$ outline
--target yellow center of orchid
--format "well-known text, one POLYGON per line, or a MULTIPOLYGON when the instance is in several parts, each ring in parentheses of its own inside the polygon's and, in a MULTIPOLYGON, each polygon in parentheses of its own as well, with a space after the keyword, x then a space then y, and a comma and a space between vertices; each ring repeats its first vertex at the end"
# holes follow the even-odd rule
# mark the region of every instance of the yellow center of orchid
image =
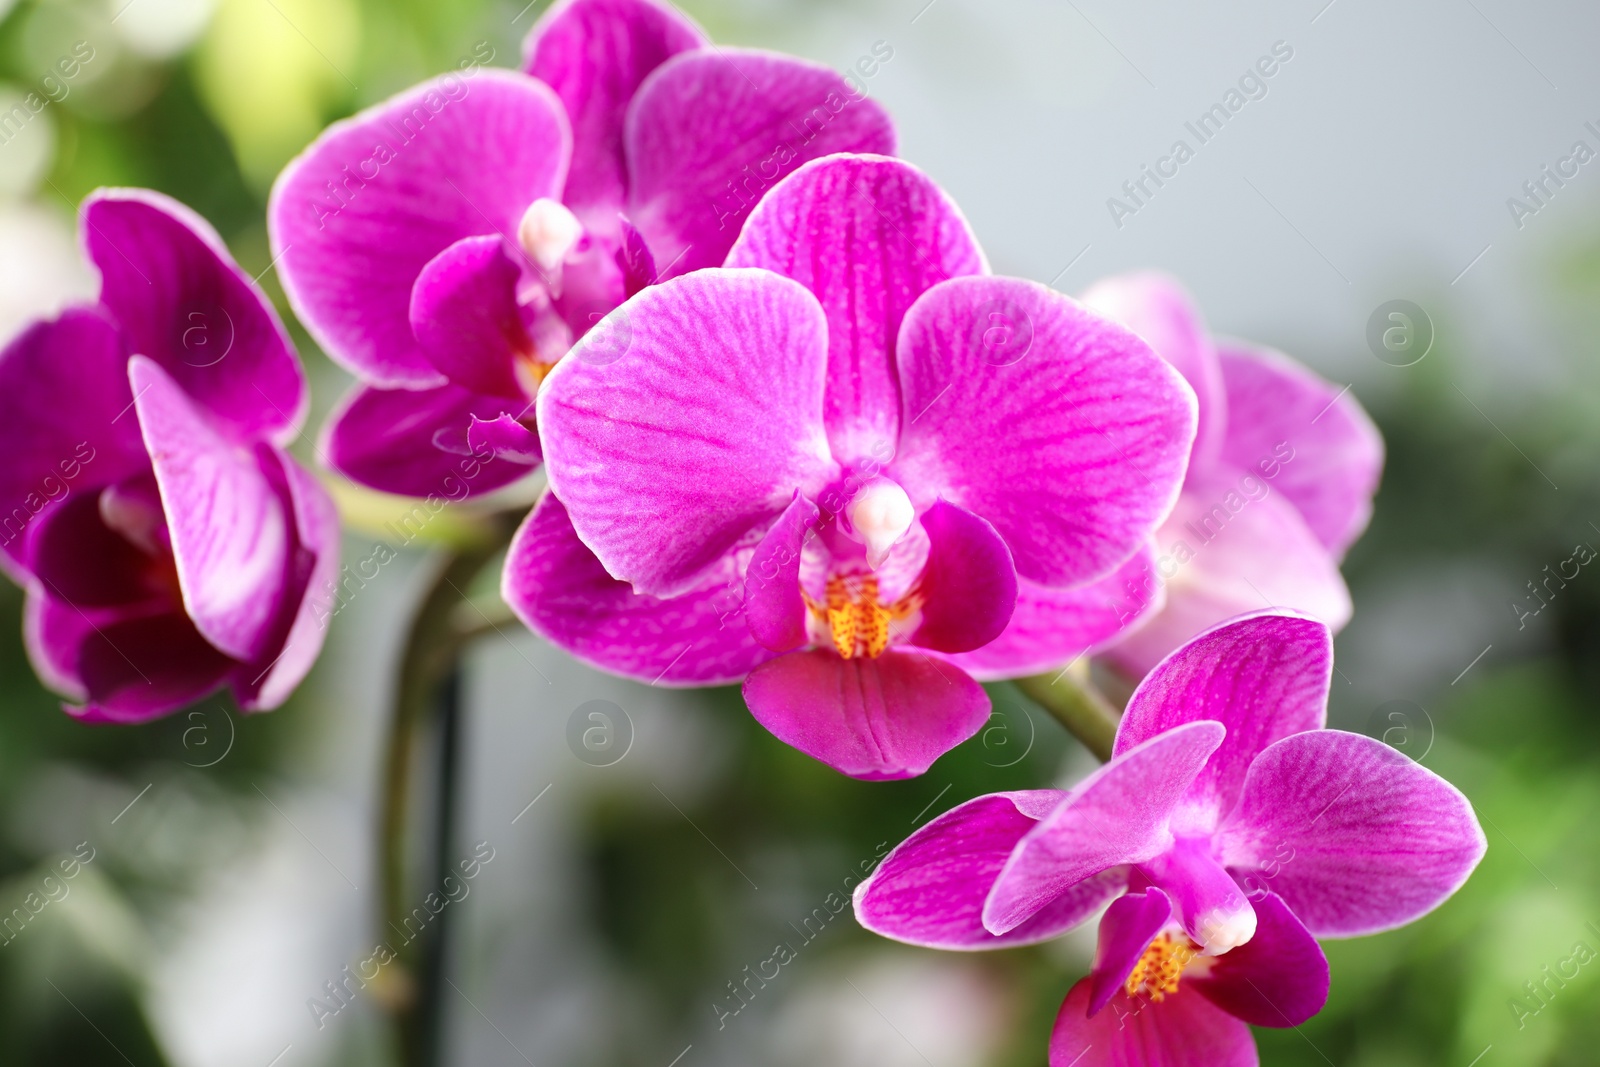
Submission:
POLYGON ((530 345, 528 349, 516 353, 513 360, 513 373, 519 386, 530 399, 536 397, 542 382, 554 368, 555 363, 542 360, 534 347, 530 345))
POLYGON ((841 657, 850 659, 863 655, 873 658, 880 656, 888 648, 891 623, 908 616, 921 605, 914 591, 890 606, 879 601, 879 587, 876 575, 861 575, 835 575, 828 578, 825 588, 825 602, 820 606, 806 597, 813 615, 825 624, 841 657))
POLYGON ((1200 954, 1199 948, 1184 935, 1167 932, 1161 934, 1149 945, 1129 976, 1124 986, 1125 992, 1131 997, 1142 993, 1158 1004, 1168 995, 1176 993, 1185 967, 1200 954))

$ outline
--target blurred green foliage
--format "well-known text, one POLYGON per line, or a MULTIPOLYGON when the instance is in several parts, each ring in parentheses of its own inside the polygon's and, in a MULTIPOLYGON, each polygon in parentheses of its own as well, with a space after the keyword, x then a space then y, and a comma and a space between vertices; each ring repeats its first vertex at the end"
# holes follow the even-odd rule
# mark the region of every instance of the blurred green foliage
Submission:
MULTIPOLYGON (((1426 762, 1470 795, 1488 827, 1491 851, 1474 880, 1443 909, 1401 932, 1327 945, 1335 982, 1327 1010, 1297 1031, 1260 1032, 1263 1063, 1360 1067, 1465 1066, 1492 1046, 1484 1064, 1593 1065, 1600 1042, 1600 966, 1587 967, 1538 1012, 1520 1016, 1513 1002, 1581 940, 1600 948, 1587 923, 1600 923, 1600 653, 1600 578, 1585 572, 1552 604, 1543 639, 1485 659, 1458 686, 1441 677, 1424 700, 1438 733, 1426 762)), ((777 742, 749 720, 732 689, 706 694, 734 752, 720 778, 685 807, 693 825, 646 793, 615 793, 594 803, 579 826, 592 927, 640 1006, 611 1022, 603 1063, 658 1067, 711 1022, 728 981, 761 958, 858 866, 938 812, 983 792, 1048 785, 1076 747, 1007 685, 995 686, 996 724, 915 782, 869 784, 843 779, 777 742), (736 866, 788 872, 778 906, 753 901, 736 866)), ((51 115, 57 148, 35 199, 65 214, 96 185, 145 184, 187 201, 216 224, 252 273, 270 265, 262 220, 270 178, 323 124, 444 68, 487 39, 505 66, 517 61, 520 35, 542 9, 478 0, 222 0, 196 40, 171 59, 139 54, 109 20, 121 5, 65 0, 16 4, 0 22, 0 78, 26 87, 76 38, 95 41, 100 66, 51 115)), ((1366 600, 1423 572, 1447 577, 1453 561, 1488 567, 1515 589, 1582 539, 1600 543, 1599 424, 1589 390, 1529 400, 1494 433, 1456 387, 1448 313, 1435 351, 1370 407, 1388 442, 1389 461, 1372 528, 1347 561, 1360 630, 1366 600), (1562 486, 1553 492, 1533 464, 1562 486)), ((87 728, 70 721, 32 675, 19 641, 20 594, 4 584, 0 601, 0 811, 0 909, 22 902, 61 855, 36 829, 39 798, 87 793, 105 822, 149 781, 175 782, 202 803, 237 811, 238 830, 214 848, 249 849, 259 813, 252 782, 315 728, 308 695, 273 715, 239 720, 232 758, 202 775, 193 770, 225 727, 214 706, 139 728, 87 728)), ((142 1012, 145 927, 191 891, 197 856, 138 846, 101 849, 64 902, 0 950, 0 1064, 165 1063, 142 1012)), ((993 1067, 1041 1064, 1051 1019, 1074 979, 1069 953, 1045 946, 984 957, 979 965, 1015 1000, 993 1067)), ((1578 243, 1552 276, 1552 309, 1591 337, 1600 296, 1600 242, 1578 243)), ((804 949, 807 967, 878 947, 844 913, 804 949)), ((1359 729, 1378 698, 1336 693, 1335 724, 1359 729)), ((691 5, 716 30, 739 23, 731 8, 691 5)), ((1593 386, 1594 351, 1574 353, 1573 381, 1593 386)), ((1508 609, 1495 632, 1516 628, 1508 609)))

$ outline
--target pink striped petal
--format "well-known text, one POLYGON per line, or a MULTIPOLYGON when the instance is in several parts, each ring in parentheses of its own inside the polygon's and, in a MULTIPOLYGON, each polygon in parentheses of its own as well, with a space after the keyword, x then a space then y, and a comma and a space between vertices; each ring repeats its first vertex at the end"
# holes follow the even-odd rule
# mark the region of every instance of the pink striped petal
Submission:
POLYGON ((1049 1067, 1258 1067, 1259 1061, 1250 1027, 1211 1004, 1205 997, 1183 987, 1157 1004, 1146 997, 1130 998, 1123 992, 1116 993, 1105 1010, 1089 1018, 1090 980, 1086 978, 1074 986, 1060 1010, 1050 1040, 1049 1067))

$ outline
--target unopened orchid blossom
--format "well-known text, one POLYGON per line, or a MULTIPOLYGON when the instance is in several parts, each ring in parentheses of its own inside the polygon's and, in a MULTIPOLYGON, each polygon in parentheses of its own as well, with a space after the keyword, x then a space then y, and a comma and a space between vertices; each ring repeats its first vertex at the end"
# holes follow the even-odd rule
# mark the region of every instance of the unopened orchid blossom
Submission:
POLYGON ((166 196, 143 190, 100 190, 85 200, 81 213, 83 247, 102 278, 99 300, 30 327, 0 354, 0 524, 0 564, 26 590, 25 635, 28 653, 42 680, 72 701, 66 710, 83 721, 136 723, 169 713, 229 684, 244 711, 280 705, 309 670, 323 643, 325 612, 315 594, 338 572, 338 520, 327 494, 283 449, 299 435, 308 402, 302 368, 273 308, 204 219, 166 196))
POLYGON ((1439 776, 1373 738, 1323 728, 1333 656, 1330 629, 1318 620, 1278 612, 1232 619, 1182 646, 1148 673, 1128 703, 1111 761, 1069 791, 1039 790, 978 797, 933 820, 892 851, 855 896, 856 916, 867 929, 914 944, 962 951, 1046 941, 1103 913, 1092 972, 1069 993, 1051 1038, 1051 1067, 1251 1067, 1257 1060, 1248 1026, 1294 1026, 1320 1011, 1328 991, 1329 970, 1316 938, 1367 935, 1407 924, 1439 906, 1465 881, 1485 852, 1486 841, 1468 800, 1439 776))
POLYGON ((1383 461, 1383 440, 1357 401, 1344 389, 1331 385, 1280 353, 1243 343, 1213 340, 1187 292, 1174 280, 1156 273, 1136 273, 1101 280, 1083 296, 1086 304, 1128 325, 1183 374, 1199 398, 1199 428, 1182 494, 1154 539, 1154 558, 1128 585, 1129 611, 1157 599, 1163 607, 1108 649, 1105 657, 1135 679, 1187 639, 1233 616, 1275 606, 1312 614, 1337 630, 1348 621, 1353 607, 1338 562, 1367 525, 1383 461))
POLYGON ((1116 580, 1172 505, 1193 436, 1194 398, 1178 374, 1129 331, 1036 283, 993 276, 956 206, 913 166, 878 155, 838 155, 807 164, 764 197, 723 265, 648 288, 615 313, 631 339, 626 351, 602 362, 585 358, 587 339, 546 379, 537 410, 551 490, 514 543, 506 570, 505 597, 535 629, 603 666, 647 680, 708 683, 741 678, 751 713, 779 738, 847 774, 868 779, 914 776, 983 725, 990 702, 958 657, 987 647, 989 670, 1061 661, 1118 630, 1116 580), (1018 638, 993 649, 1016 615, 1026 618, 1018 638), (570 567, 586 546, 598 559, 584 572, 570 567))
POLYGON ((841 150, 893 152, 893 131, 883 111, 831 70, 777 53, 712 47, 702 31, 676 10, 652 0, 563 0, 543 16, 528 37, 523 71, 479 69, 426 82, 331 127, 282 173, 273 191, 268 223, 286 293, 301 320, 330 356, 360 379, 325 431, 324 450, 335 469, 368 487, 406 495, 463 497, 496 489, 531 471, 541 460, 532 404, 542 381, 573 343, 623 300, 649 284, 720 263, 761 193, 806 160, 841 150))

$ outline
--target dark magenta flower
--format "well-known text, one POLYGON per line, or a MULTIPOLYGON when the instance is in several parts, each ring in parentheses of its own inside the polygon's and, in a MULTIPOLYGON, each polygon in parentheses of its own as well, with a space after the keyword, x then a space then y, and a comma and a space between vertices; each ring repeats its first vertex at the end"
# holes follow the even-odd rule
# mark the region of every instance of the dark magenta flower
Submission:
POLYGON ((82 705, 66 709, 84 721, 139 722, 170 712, 228 683, 245 711, 278 706, 306 674, 322 645, 324 621, 308 593, 329 583, 338 570, 338 519, 328 495, 283 449, 299 432, 308 402, 302 368, 274 310, 203 219, 165 196, 142 190, 100 190, 85 201, 80 215, 83 245, 103 280, 98 306, 73 308, 24 332, 0 356, 0 522, 4 568, 26 589, 25 634, 30 659, 47 684, 82 705))
POLYGON ((540 458, 532 401, 545 374, 593 324, 643 286, 721 262, 761 192, 806 160, 841 150, 893 152, 893 131, 883 111, 826 68, 774 53, 712 47, 699 28, 670 7, 647 0, 565 0, 540 19, 527 40, 524 72, 485 70, 433 79, 329 128, 278 178, 268 222, 285 290, 302 322, 328 353, 360 379, 326 429, 325 451, 335 469, 373 488, 402 494, 459 497, 495 489, 533 470, 540 458))
POLYGON ((1366 526, 1383 462, 1383 440, 1357 401, 1280 353, 1239 342, 1213 341, 1187 293, 1173 279, 1145 272, 1104 279, 1083 296, 1085 303, 1129 326, 1182 372, 1199 397, 1199 429, 1182 495, 1155 538, 1153 561, 1129 584, 1130 606, 1164 598, 1164 607, 1109 649, 1108 658, 1136 678, 1188 639, 1232 616, 1276 606, 1314 615, 1338 631, 1351 616, 1350 596, 1338 569, 1341 557, 1366 526))
POLYGON ((966 951, 1039 942, 1083 923, 1105 908, 1093 970, 1067 997, 1050 1043, 1052 1067, 1240 1067, 1257 1062, 1248 1026, 1295 1026, 1320 1010, 1328 990, 1328 966, 1315 938, 1366 935, 1409 923, 1441 904, 1464 882, 1484 853, 1486 841, 1467 799, 1449 783, 1375 739, 1323 728, 1333 655, 1331 631, 1323 622, 1295 615, 1267 613, 1235 619, 1181 647, 1148 674, 1131 698, 1109 763, 1068 792, 1042 790, 984 796, 950 810, 897 846, 855 894, 855 911, 863 926, 899 941, 966 951))
POLYGON ((1135 555, 1173 502, 1193 435, 1195 402, 1180 377, 1133 334, 1035 282, 993 277, 962 216, 934 184, 908 164, 878 156, 841 155, 809 163, 769 193, 749 218, 723 269, 705 270, 644 290, 610 319, 631 343, 591 361, 586 338, 544 383, 537 412, 552 491, 523 528, 508 558, 504 595, 532 627, 594 663, 642 678, 704 684, 741 677, 751 712, 779 738, 845 773, 869 779, 913 776, 984 723, 990 702, 958 658, 1001 637, 1016 612, 1024 636, 992 653, 984 666, 1031 664, 1046 641, 1057 663, 1119 627, 1104 585, 1135 555), (587 546, 599 560, 573 568, 587 546))

